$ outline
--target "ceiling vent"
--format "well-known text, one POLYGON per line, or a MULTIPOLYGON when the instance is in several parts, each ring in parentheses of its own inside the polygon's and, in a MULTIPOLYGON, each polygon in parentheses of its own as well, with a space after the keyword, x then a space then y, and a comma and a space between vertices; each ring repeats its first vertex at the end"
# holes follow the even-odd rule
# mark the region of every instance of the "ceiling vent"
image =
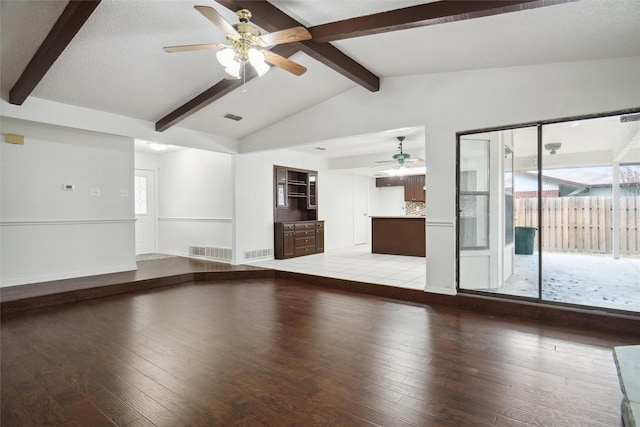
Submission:
POLYGON ((236 121, 239 121, 243 119, 243 117, 239 116, 229 113, 228 113, 224 115, 225 118, 236 121))

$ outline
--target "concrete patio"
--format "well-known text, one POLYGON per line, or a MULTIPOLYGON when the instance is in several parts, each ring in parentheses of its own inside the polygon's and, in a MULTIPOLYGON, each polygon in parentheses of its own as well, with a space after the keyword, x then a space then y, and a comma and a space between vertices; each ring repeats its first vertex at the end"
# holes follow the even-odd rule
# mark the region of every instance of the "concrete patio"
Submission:
MULTIPOLYGON (((543 300, 629 311, 640 312, 640 257, 622 257, 616 260, 610 255, 602 255, 567 253, 547 253, 543 254, 543 264, 542 273, 543 277, 542 296, 543 300)), ((516 255, 515 274, 500 288, 484 290, 488 292, 531 297, 538 297, 538 280, 537 276, 539 256, 537 252, 531 255, 516 255)))

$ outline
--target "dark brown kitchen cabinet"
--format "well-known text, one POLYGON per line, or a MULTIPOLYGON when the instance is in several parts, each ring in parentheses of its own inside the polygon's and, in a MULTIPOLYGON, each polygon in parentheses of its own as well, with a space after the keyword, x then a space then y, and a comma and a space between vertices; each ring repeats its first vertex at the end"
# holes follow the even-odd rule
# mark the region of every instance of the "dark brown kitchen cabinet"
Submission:
POLYGON ((405 201, 414 201, 425 202, 425 175, 413 175, 404 177, 404 185, 405 201))
POLYGON ((275 259, 283 259, 324 252, 324 221, 300 221, 296 222, 275 222, 274 235, 275 259))
POLYGON ((425 202, 425 175, 409 175, 401 177, 397 176, 383 177, 376 178, 376 187, 400 186, 404 187, 404 197, 405 201, 414 201, 425 202))
POLYGON ((391 176, 387 177, 382 177, 376 178, 376 187, 402 186, 404 185, 404 181, 403 181, 402 177, 396 176, 391 176))

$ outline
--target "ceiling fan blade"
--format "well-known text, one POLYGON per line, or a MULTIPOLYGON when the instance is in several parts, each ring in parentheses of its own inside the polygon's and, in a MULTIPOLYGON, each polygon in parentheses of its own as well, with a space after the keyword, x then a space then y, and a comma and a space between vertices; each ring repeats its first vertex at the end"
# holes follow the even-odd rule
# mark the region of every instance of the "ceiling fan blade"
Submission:
POLYGON ((224 45, 216 44, 195 44, 197 45, 192 45, 170 46, 162 48, 167 52, 170 53, 178 52, 203 50, 218 49, 225 46, 224 45))
POLYGON ((194 6, 196 10, 197 10, 211 22, 224 32, 226 34, 238 34, 236 29, 221 16, 214 8, 207 6, 194 6))
POLYGON ((375 161, 374 163, 382 164, 387 163, 396 163, 396 161, 394 160, 383 160, 379 161, 375 161))
POLYGON ((299 41, 308 40, 312 38, 311 34, 309 32, 306 28, 300 26, 296 27, 274 32, 267 34, 261 36, 261 39, 269 46, 299 41))
POLYGON ((270 51, 264 51, 265 61, 271 64, 281 68, 297 76, 299 76, 303 74, 307 71, 306 67, 296 63, 284 57, 274 53, 270 51))

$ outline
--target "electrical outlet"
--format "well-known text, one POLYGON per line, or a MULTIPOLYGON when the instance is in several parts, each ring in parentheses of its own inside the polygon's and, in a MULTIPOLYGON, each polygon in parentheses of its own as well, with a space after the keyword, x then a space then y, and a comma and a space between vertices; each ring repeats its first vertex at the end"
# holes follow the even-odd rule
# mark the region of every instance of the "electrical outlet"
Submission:
POLYGON ((100 189, 98 188, 91 188, 90 193, 91 196, 96 197, 100 197, 100 189))
POLYGON ((128 197, 129 194, 128 190, 120 190, 120 196, 123 197, 128 197))

